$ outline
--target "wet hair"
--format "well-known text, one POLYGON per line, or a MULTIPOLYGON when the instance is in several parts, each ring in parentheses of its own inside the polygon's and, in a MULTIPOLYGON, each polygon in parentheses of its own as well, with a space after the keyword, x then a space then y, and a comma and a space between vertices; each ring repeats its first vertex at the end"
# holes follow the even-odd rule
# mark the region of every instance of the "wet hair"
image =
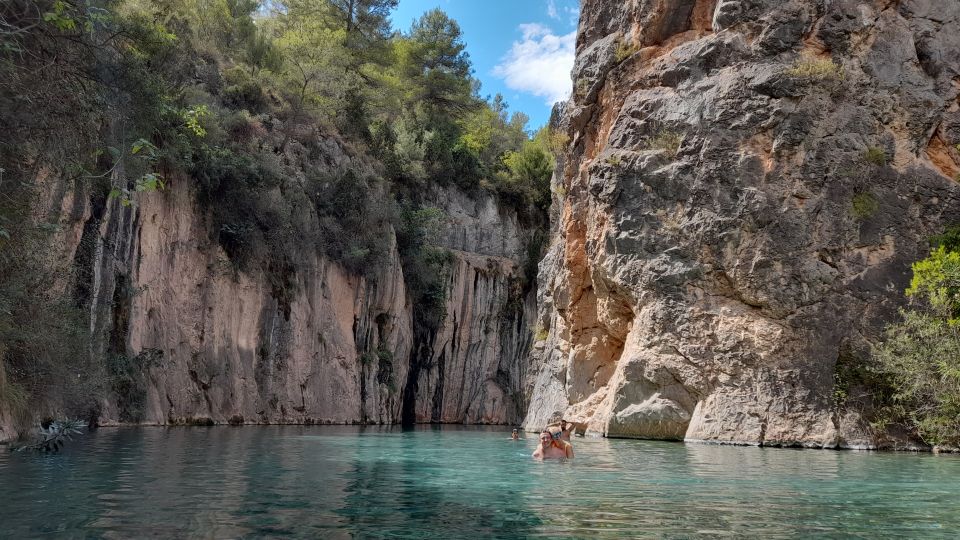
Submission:
POLYGON ((563 447, 561 443, 563 430, 561 428, 554 426, 550 426, 545 428, 543 432, 545 433, 549 433, 551 437, 554 444, 559 447, 563 447))

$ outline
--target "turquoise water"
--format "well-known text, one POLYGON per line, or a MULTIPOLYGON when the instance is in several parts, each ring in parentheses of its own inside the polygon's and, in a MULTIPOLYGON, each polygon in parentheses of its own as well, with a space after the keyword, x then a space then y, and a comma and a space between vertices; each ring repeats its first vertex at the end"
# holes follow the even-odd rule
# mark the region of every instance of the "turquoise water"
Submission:
POLYGON ((688 538, 693 537, 946 537, 960 535, 960 457, 944 456, 727 447, 644 441, 574 439, 577 458, 569 462, 533 462, 529 457, 537 440, 509 441, 509 432, 496 429, 423 427, 415 430, 348 427, 250 427, 103 429, 85 436, 59 455, 0 453, 0 538, 60 537, 87 538, 199 537, 204 538, 273 537, 331 538, 628 537, 688 538))

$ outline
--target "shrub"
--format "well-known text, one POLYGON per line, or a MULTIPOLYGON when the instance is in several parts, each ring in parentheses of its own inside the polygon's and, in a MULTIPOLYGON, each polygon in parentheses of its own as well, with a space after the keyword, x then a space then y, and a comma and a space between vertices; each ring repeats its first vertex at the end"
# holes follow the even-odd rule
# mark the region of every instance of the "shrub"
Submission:
POLYGON ((146 382, 146 373, 163 357, 163 352, 158 350, 145 350, 133 358, 122 354, 113 354, 107 358, 107 368, 111 381, 111 385, 115 398, 120 421, 136 423, 142 421, 145 413, 147 387, 146 382))
POLYGON ((376 358, 378 362, 377 380, 379 384, 384 384, 395 391, 395 380, 393 369, 393 353, 381 345, 376 352, 376 358))
POLYGON ((867 162, 877 166, 882 167, 887 164, 887 156, 885 150, 879 147, 868 147, 864 154, 864 158, 867 162))
POLYGON ((582 100, 586 98, 590 89, 590 81, 584 78, 580 78, 575 83, 573 95, 578 100, 582 100))
POLYGON ((675 158, 683 140, 683 135, 675 131, 664 130, 649 138, 645 142, 640 148, 643 148, 662 151, 671 159, 675 158))
POLYGON ((875 353, 884 373, 890 378, 894 390, 887 416, 914 429, 921 439, 932 445, 960 446, 960 251, 941 243, 926 259, 914 263, 912 282, 906 293, 913 300, 911 309, 901 310, 901 322, 888 326, 875 353))
POLYGON ((550 203, 549 186, 555 163, 550 153, 545 131, 542 131, 542 138, 524 142, 520 150, 515 152, 507 152, 502 159, 506 171, 496 177, 498 192, 510 199, 521 213, 528 207, 533 207, 544 211, 548 208, 550 203))
POLYGON ((224 116, 220 119, 220 125, 227 136, 230 142, 244 143, 258 136, 262 136, 265 133, 258 121, 251 117, 247 111, 243 110, 233 112, 224 116))
POLYGON ((800 58, 785 73, 790 76, 811 81, 841 81, 845 79, 845 73, 842 66, 838 65, 829 58, 800 58))
POLYGON ((41 426, 37 437, 34 442, 14 448, 14 451, 21 452, 30 450, 47 453, 52 453, 59 452, 64 446, 66 442, 73 440, 73 436, 82 434, 87 427, 87 423, 81 420, 62 420, 52 421, 41 426))
POLYGON ((903 422, 914 429, 923 441, 933 445, 960 446, 960 335, 956 324, 952 324, 945 318, 915 310, 902 310, 902 322, 887 327, 882 345, 878 349, 877 356, 886 374, 892 379, 894 389, 893 404, 886 414, 895 421, 903 422))
POLYGON ((632 56, 640 50, 639 46, 629 41, 619 40, 615 52, 615 59, 617 63, 621 63, 625 60, 632 56))
POLYGON ((566 148, 570 140, 569 136, 565 133, 548 128, 548 142, 549 148, 555 159, 560 157, 566 150, 566 148))
POLYGON ((549 329, 539 325, 537 325, 534 330, 534 340, 538 342, 541 341, 545 341, 549 335, 549 329))
POLYGON ((854 196, 851 202, 851 212, 856 219, 861 220, 872 217, 879 210, 879 203, 873 195, 864 191, 854 196))
POLYGON ((402 211, 396 227, 397 239, 397 246, 403 266, 404 276, 413 307, 414 317, 418 327, 430 330, 437 328, 446 315, 446 288, 453 255, 449 250, 435 247, 440 221, 445 218, 445 214, 437 208, 427 207, 418 209, 409 206, 402 211))
POLYGON ((952 226, 947 228, 943 234, 932 237, 930 241, 931 248, 934 250, 938 248, 942 247, 948 252, 960 252, 960 226, 952 226))
POLYGON ((381 267, 390 249, 389 225, 394 220, 395 210, 386 196, 373 179, 357 177, 351 170, 341 175, 310 175, 305 187, 317 213, 319 224, 318 244, 320 248, 327 257, 340 263, 351 272, 367 275, 381 267))

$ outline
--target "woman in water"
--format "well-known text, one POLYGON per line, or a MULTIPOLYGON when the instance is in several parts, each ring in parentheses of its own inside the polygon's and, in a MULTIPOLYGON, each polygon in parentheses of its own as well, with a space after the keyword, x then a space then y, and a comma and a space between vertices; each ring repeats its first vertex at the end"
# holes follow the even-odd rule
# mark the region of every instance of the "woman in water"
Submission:
POLYGON ((572 445, 568 442, 562 440, 562 430, 556 427, 548 428, 541 432, 539 438, 540 444, 537 448, 532 457, 536 459, 553 459, 574 458, 572 445))

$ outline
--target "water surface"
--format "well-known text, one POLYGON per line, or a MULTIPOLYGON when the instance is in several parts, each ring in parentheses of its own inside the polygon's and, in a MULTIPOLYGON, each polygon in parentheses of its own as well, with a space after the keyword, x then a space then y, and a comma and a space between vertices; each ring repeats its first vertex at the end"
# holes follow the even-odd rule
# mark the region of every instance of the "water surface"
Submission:
POLYGON ((537 442, 534 435, 516 443, 501 429, 452 427, 419 429, 340 427, 248 427, 105 429, 84 436, 59 455, 0 453, 0 537, 132 538, 153 537, 451 538, 456 537, 745 537, 945 537, 960 534, 960 458, 949 456, 728 447, 644 441, 574 439, 577 458, 568 462, 533 462, 529 457, 537 442))

